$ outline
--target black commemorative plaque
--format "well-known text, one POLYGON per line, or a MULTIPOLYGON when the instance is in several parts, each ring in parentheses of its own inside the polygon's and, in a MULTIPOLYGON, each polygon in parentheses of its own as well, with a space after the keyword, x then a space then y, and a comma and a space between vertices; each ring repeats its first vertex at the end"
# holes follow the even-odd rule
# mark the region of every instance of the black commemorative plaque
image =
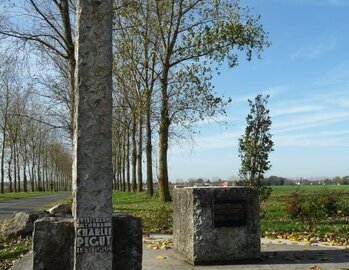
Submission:
POLYGON ((213 223, 213 227, 228 227, 243 226, 247 224, 247 202, 244 200, 212 200, 213 223))

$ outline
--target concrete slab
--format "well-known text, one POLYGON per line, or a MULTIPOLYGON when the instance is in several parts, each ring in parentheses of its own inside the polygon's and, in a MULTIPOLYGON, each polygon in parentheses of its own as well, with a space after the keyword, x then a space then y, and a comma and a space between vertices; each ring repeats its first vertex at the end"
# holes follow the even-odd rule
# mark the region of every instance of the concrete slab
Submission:
POLYGON ((149 248, 145 245, 143 257, 143 270, 158 270, 162 269, 171 270, 190 270, 194 269, 203 270, 215 269, 230 270, 287 270, 305 269, 324 270, 349 270, 349 250, 343 248, 324 246, 318 246, 314 245, 310 246, 300 242, 277 240, 262 239, 262 260, 254 262, 242 262, 231 265, 201 266, 193 266, 183 261, 177 259, 172 249, 163 250, 159 249, 153 249, 149 248))
MULTIPOLYGON (((197 266, 195 267, 181 260, 177 259, 172 249, 153 249, 150 245, 159 241, 161 247, 161 241, 167 240, 171 242, 171 236, 165 235, 154 235, 147 239, 144 244, 142 270, 191 270, 195 269, 200 270, 212 270, 216 269, 223 270, 349 270, 349 250, 342 248, 326 246, 310 246, 303 243, 291 241, 262 239, 262 260, 257 262, 251 262, 237 263, 233 265, 197 266)), ((31 264, 32 254, 29 253, 13 266, 10 270, 32 270, 31 264)))

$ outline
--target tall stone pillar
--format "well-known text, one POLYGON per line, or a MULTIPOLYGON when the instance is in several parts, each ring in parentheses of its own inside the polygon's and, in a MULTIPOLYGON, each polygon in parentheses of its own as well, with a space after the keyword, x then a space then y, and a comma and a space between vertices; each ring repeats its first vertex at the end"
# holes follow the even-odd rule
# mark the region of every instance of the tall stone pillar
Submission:
POLYGON ((112 148, 111 141, 112 97, 112 0, 78 0, 76 23, 76 85, 75 89, 76 101, 74 120, 74 154, 73 177, 73 213, 75 225, 74 270, 81 270, 112 269, 112 148))

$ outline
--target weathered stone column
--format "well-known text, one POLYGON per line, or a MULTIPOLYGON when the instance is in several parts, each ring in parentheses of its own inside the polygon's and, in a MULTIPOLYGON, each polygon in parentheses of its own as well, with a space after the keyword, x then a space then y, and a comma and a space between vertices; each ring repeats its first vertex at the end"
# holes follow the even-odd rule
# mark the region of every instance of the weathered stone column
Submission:
POLYGON ((100 269, 107 270, 112 269, 112 156, 111 133, 112 107, 112 0, 79 0, 77 5, 76 30, 76 71, 75 75, 76 81, 76 107, 74 119, 74 155, 73 178, 73 213, 75 225, 74 270, 93 270, 100 269))

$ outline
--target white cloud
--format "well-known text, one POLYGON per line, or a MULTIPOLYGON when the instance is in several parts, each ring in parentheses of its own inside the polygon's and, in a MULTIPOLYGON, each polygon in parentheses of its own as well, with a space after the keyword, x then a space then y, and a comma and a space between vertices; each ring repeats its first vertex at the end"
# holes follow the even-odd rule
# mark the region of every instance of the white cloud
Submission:
MULTIPOLYGON (((349 85, 349 80, 348 82, 349 74, 349 63, 345 62, 329 70, 329 71, 316 81, 315 80, 315 85, 320 86, 333 86, 333 85, 337 86, 348 87, 349 85)), ((348 89, 346 89, 346 93, 348 93, 349 91, 348 89)))
POLYGON ((323 110, 327 108, 325 106, 317 105, 310 105, 312 104, 306 105, 298 105, 292 106, 284 104, 285 105, 280 106, 276 106, 278 107, 272 109, 271 113, 271 117, 278 117, 293 114, 297 114, 306 113, 323 111, 323 110))
POLYGON ((221 133, 215 134, 211 136, 199 137, 195 140, 197 147, 201 150, 217 149, 222 148, 226 148, 233 147, 237 146, 238 140, 238 139, 242 134, 242 132, 224 132, 226 133, 221 133))
POLYGON ((241 103, 245 102, 247 104, 248 99, 251 100, 253 100, 258 94, 269 95, 270 95, 271 98, 273 98, 286 91, 287 89, 287 87, 283 86, 274 86, 269 88, 260 90, 258 91, 254 91, 254 92, 247 95, 232 97, 232 101, 233 105, 237 103, 241 103))
POLYGON ((323 41, 319 41, 315 43, 307 45, 299 49, 290 55, 293 60, 300 59, 304 59, 311 60, 316 59, 331 51, 335 49, 337 43, 335 38, 331 38, 323 41))
POLYGON ((277 121, 274 121, 273 125, 273 129, 275 134, 280 133, 290 132, 291 131, 302 130, 329 125, 342 121, 349 121, 349 112, 325 112, 327 113, 321 112, 323 113, 316 113, 308 115, 304 115, 296 117, 292 116, 293 117, 286 117, 277 121))
POLYGON ((349 134, 349 130, 342 130, 338 131, 334 131, 330 132, 328 131, 316 133, 307 134, 277 135, 274 136, 274 140, 276 147, 281 146, 290 146, 295 147, 293 146, 310 147, 322 147, 329 146, 333 147, 337 146, 341 147, 345 147, 349 146, 349 140, 348 138, 349 134))
POLYGON ((238 138, 242 135, 243 131, 237 131, 235 132, 228 132, 218 133, 208 136, 196 136, 195 140, 194 145, 189 145, 193 148, 183 146, 185 145, 178 145, 171 147, 171 153, 176 154, 185 154, 189 152, 203 151, 216 149, 229 148, 235 148, 238 144, 238 138))

